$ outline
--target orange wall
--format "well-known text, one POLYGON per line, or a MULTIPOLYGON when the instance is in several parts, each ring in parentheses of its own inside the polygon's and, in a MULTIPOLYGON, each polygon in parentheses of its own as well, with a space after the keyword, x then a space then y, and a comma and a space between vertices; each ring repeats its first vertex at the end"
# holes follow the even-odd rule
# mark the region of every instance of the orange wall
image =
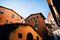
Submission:
POLYGON ((42 40, 42 37, 38 35, 36 31, 35 31, 29 26, 19 26, 18 28, 10 33, 10 35, 9 39, 12 40, 27 40, 27 34, 31 32, 33 36, 33 39, 37 40, 37 35, 39 38, 39 40, 42 40), (22 34, 22 38, 18 38, 18 33, 21 33, 22 34))
POLYGON ((1 13, 2 9, 4 10, 4 14, 1 14, 0 12, 0 19, 1 17, 0 24, 1 25, 5 23, 5 20, 8 20, 8 23, 12 22, 13 23, 22 23, 22 19, 24 18, 20 18, 22 17, 18 15, 14 12, 12 10, 0 7, 0 11, 1 13), (12 14, 14 14, 14 18, 12 18, 12 14), (19 20, 16 19, 19 18, 19 20))

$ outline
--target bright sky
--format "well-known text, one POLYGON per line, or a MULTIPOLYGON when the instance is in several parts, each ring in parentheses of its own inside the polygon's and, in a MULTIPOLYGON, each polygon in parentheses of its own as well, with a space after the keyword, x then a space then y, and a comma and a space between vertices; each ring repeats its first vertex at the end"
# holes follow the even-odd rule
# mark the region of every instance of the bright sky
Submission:
POLYGON ((47 0, 0 0, 0 6, 2 6, 12 9, 20 15, 25 18, 29 16, 29 15, 33 13, 34 15, 34 13, 38 13, 41 12, 47 19, 47 16, 50 10, 46 1, 47 0))

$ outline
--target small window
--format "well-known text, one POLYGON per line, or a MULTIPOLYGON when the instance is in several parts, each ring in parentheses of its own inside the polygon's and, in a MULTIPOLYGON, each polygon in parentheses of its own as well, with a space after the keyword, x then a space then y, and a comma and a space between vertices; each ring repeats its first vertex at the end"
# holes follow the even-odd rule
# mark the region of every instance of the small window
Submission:
POLYGON ((14 14, 12 14, 12 18, 14 18, 14 14))
POLYGON ((38 15, 36 18, 38 19, 38 15))
POLYGON ((30 22, 30 20, 27 21, 30 22))
POLYGON ((22 34, 20 33, 18 33, 18 38, 22 38, 22 34))
POLYGON ((30 19, 30 23, 32 20, 33 19, 30 19))
POLYGON ((29 20, 28 21, 28 22, 32 22, 32 19, 31 19, 29 20))
POLYGON ((33 18, 34 20, 36 19, 34 18, 33 18))
POLYGON ((8 24, 8 20, 7 21, 6 19, 5 24, 8 24))
POLYGON ((4 14, 4 10, 2 8, 1 13, 2 14, 4 14))
POLYGON ((9 23, 12 24, 12 22, 9 23))
POLYGON ((35 23, 37 23, 37 20, 35 20, 35 23))
POLYGON ((1 17, 0 19, 1 21, 1 17))
POLYGON ((37 35, 37 40, 39 40, 39 37, 37 35))
POLYGON ((22 16, 21 19, 23 19, 22 16))

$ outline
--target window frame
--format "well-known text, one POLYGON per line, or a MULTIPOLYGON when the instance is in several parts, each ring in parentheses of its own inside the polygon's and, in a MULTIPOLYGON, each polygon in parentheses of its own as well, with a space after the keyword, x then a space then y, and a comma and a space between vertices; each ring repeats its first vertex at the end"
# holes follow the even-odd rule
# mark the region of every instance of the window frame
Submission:
POLYGON ((5 20, 5 24, 8 24, 8 20, 5 20))
POLYGON ((11 18, 14 18, 14 14, 12 14, 11 18))
POLYGON ((5 10, 2 9, 0 13, 0 14, 4 14, 5 10))

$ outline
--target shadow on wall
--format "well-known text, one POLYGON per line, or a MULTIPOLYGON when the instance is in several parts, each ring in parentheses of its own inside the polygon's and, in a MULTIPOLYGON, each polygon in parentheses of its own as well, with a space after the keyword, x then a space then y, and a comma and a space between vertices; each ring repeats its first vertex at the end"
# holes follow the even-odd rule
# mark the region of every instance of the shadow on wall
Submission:
POLYGON ((16 29, 16 27, 17 29, 19 25, 17 24, 6 24, 4 25, 0 25, 0 40, 9 40, 9 36, 10 32, 16 29))

